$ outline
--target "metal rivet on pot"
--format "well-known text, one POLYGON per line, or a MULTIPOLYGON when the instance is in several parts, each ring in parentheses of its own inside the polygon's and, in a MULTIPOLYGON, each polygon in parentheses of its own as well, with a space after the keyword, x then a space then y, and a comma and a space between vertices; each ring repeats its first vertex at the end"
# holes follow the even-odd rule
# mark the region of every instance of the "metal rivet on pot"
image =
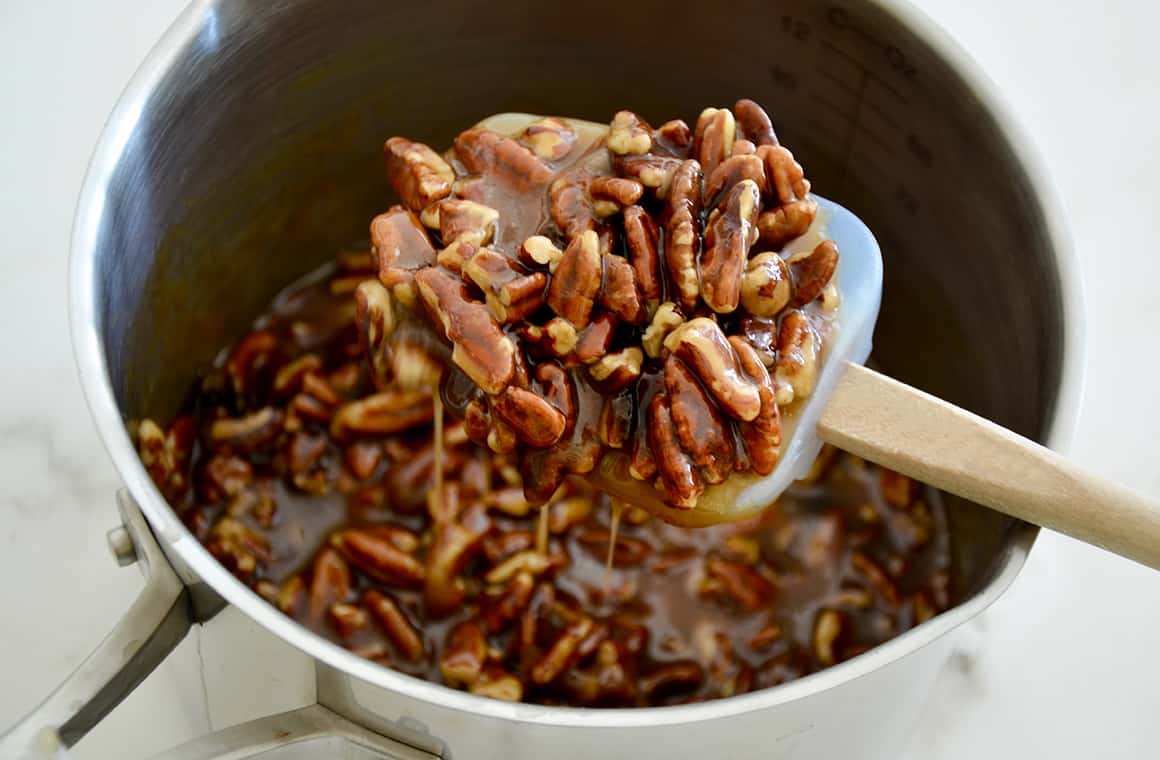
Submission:
POLYGON ((136 550, 132 539, 128 531, 124 526, 120 525, 109 530, 106 535, 108 547, 119 566, 127 566, 136 562, 137 558, 136 550))

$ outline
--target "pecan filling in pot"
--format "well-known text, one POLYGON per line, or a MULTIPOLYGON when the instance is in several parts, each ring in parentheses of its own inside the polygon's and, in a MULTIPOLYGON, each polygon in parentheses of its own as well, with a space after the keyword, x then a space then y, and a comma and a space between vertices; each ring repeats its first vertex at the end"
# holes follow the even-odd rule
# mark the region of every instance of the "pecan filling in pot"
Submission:
POLYGON ((282 292, 239 343, 228 348, 193 390, 187 410, 166 428, 146 419, 134 427, 142 460, 154 481, 213 555, 282 612, 353 651, 401 671, 499 699, 582 706, 650 706, 718 698, 779 684, 857 655, 949 606, 947 527, 938 492, 842 453, 824 449, 812 472, 766 512, 738 524, 682 529, 595 490, 587 476, 609 471, 650 491, 672 511, 693 509, 705 488, 744 473, 767 474, 777 464, 783 424, 812 389, 815 369, 837 324, 837 247, 828 239, 805 175, 758 104, 742 99, 731 109, 706 109, 691 129, 679 119, 654 128, 629 111, 616 113, 610 125, 516 115, 497 116, 461 133, 447 154, 396 136, 385 143, 387 172, 401 202, 372 221, 369 250, 346 253, 282 292))

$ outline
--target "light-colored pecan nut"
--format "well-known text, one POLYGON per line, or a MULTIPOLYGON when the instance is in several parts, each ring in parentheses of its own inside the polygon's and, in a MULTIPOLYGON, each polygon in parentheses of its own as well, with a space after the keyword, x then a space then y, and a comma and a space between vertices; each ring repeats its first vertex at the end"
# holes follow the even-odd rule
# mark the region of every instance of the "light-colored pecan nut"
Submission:
POLYGON ((548 267, 550 272, 554 272, 564 253, 550 239, 542 235, 537 235, 525 239, 518 252, 519 259, 526 265, 548 267))
POLYGON ((589 375, 596 387, 606 394, 619 392, 635 382, 641 376, 643 361, 643 353, 639 347, 632 346, 604 355, 588 367, 589 375))
POLYGON ((774 252, 764 252, 750 259, 741 281, 741 304, 748 313, 756 317, 774 317, 786 307, 790 300, 792 289, 788 267, 780 255, 774 252))
POLYGON ((766 184, 765 166, 761 159, 751 154, 741 154, 732 156, 717 166, 713 173, 706 178, 704 196, 707 206, 716 205, 718 200, 725 197, 736 185, 745 180, 753 181, 763 196, 765 192, 766 184))
POLYGON ((422 391, 433 392, 438 389, 446 365, 431 350, 426 342, 410 337, 398 336, 394 343, 391 360, 391 373, 395 388, 405 391, 422 391))
POLYGON ((758 229, 762 243, 779 248, 794 239, 806 233, 816 217, 817 211, 817 202, 811 198, 806 198, 763 212, 758 219, 758 229))
POLYGON ((386 288, 377 280, 370 279, 361 283, 355 291, 356 317, 364 355, 368 358, 374 380, 381 387, 390 379, 392 352, 389 338, 394 330, 395 322, 390 294, 386 288))
POLYGON ((635 180, 616 177, 596 177, 589 181, 587 186, 595 215, 602 219, 619 212, 640 200, 644 189, 641 183, 635 180))
POLYGON ((665 347, 685 362, 716 400, 723 411, 730 416, 741 421, 751 421, 759 414, 761 403, 757 387, 741 374, 736 355, 718 324, 710 318, 700 317, 685 323, 669 334, 664 343, 665 347))
POLYGON ((606 142, 610 152, 616 155, 639 155, 649 153, 652 147, 652 128, 636 114, 630 111, 624 110, 616 113, 612 120, 606 142))
POLYGON ((685 121, 676 118, 663 124, 655 130, 653 152, 659 155, 686 158, 693 142, 693 132, 685 121))
POLYGON ((467 261, 479 250, 479 246, 467 240, 455 240, 436 253, 436 264, 458 274, 462 272, 463 267, 467 261))
POLYGON ((468 686, 474 683, 480 674, 487 657, 487 641, 481 626, 475 620, 467 620, 458 624, 449 632, 440 661, 440 671, 445 683, 451 686, 468 686))
POLYGON ((416 271, 436 262, 436 253, 425 230, 412 212, 400 206, 395 206, 386 212, 375 217, 371 222, 370 233, 373 254, 378 266, 379 281, 406 303, 413 302, 413 278, 416 271))
POLYGON ((585 169, 581 168, 566 172, 555 179, 549 189, 549 208, 553 221, 566 240, 570 241, 587 231, 594 230, 596 225, 596 213, 588 192, 589 174, 585 169))
POLYGON ((733 471, 734 457, 734 445, 725 421, 698 381, 680 359, 670 354, 664 365, 664 382, 669 401, 671 418, 675 427, 677 438, 683 450, 688 453, 706 482, 712 484, 722 482, 733 471))
POLYGON ((819 612, 815 618, 812 635, 812 650, 815 658, 821 666, 831 666, 837 662, 837 643, 844 627, 844 617, 842 613, 831 609, 824 609, 819 612))
POLYGON ((564 158, 571 152, 577 137, 575 130, 563 119, 556 117, 546 117, 530 124, 524 131, 520 141, 530 148, 535 155, 542 159, 552 161, 558 161, 564 158))
POLYGON ((349 529, 332 534, 330 544, 338 549, 348 561, 366 575, 387 585, 405 588, 417 588, 422 586, 425 576, 425 567, 409 553, 402 551, 388 538, 367 530, 349 529))
POLYGON ((554 312, 569 321, 579 330, 588 326, 591 312, 602 283, 602 266, 597 233, 589 230, 572 239, 565 250, 548 287, 547 302, 554 312))
POLYGON ((592 630, 593 622, 590 618, 582 617, 565 628, 544 654, 531 668, 531 678, 536 684, 544 685, 553 681, 570 666, 579 646, 592 630))
POLYGON ((567 420, 561 412, 540 396, 530 391, 511 386, 493 400, 493 412, 511 427, 523 443, 538 448, 545 448, 557 442, 563 434, 567 420))
POLYGON ((738 127, 742 135, 757 146, 765 145, 778 146, 779 142, 768 114, 758 103, 749 99, 741 99, 736 102, 733 109, 738 127))
POLYGON ((756 183, 751 180, 742 180, 731 191, 720 207, 720 211, 706 229, 700 274, 702 299, 716 313, 730 313, 736 310, 740 300, 741 277, 752 245, 756 242, 758 234, 755 224, 760 208, 760 192, 756 183))
POLYGON ((426 652, 422 634, 392 597, 374 589, 369 589, 363 595, 362 600, 364 605, 374 617, 382 628, 400 656, 405 660, 413 662, 420 660, 426 652))
POLYGON ((187 491, 189 483, 188 472, 190 459, 197 434, 192 418, 184 416, 175 420, 166 433, 153 420, 143 419, 137 427, 137 446, 142 462, 154 483, 166 498, 174 504, 187 491))
POLYGON ((486 440, 487 445, 490 450, 498 454, 508 454, 514 452, 518 445, 518 438, 514 430, 505 422, 493 416, 486 440))
POLYGON ((623 220, 625 239, 629 259, 633 268, 643 296, 650 308, 659 302, 663 294, 663 288, 660 258, 658 248, 659 231, 652 217, 639 206, 632 206, 624 210, 623 220))
POLYGON ((343 404, 335 414, 331 423, 331 435, 341 441, 360 436, 381 436, 400 433, 431 422, 433 416, 432 391, 393 391, 385 391, 343 404))
POLYGON ((544 303, 544 290, 548 283, 548 276, 542 272, 525 273, 513 259, 488 247, 476 252, 463 266, 463 274, 470 278, 484 293, 487 307, 498 322, 509 323, 521 320, 538 309, 544 303))
POLYGON ((237 452, 251 452, 274 441, 282 430, 283 413, 275 407, 266 407, 238 418, 220 418, 213 421, 209 428, 209 439, 215 445, 227 445, 237 452))
POLYGON ((470 173, 493 176, 517 191, 526 192, 539 185, 544 185, 551 179, 552 173, 528 148, 513 139, 489 130, 479 129, 469 129, 460 134, 454 142, 454 152, 470 173))
POLYGON ((554 362, 544 362, 536 367, 535 375, 543 394, 543 398, 563 415, 566 421, 564 435, 569 434, 576 420, 577 410, 576 390, 568 372, 554 362))
POLYGON ((419 211, 430 204, 451 194, 451 186, 455 178, 454 171, 441 156, 425 144, 411 141, 401 137, 392 137, 383 145, 388 178, 396 193, 413 211, 419 211))
POLYGON ((519 678, 494 664, 487 664, 476 681, 469 687, 469 691, 473 694, 509 702, 521 702, 523 695, 523 685, 519 678))
POLYGON ((776 401, 776 392, 771 378, 757 350, 743 337, 735 334, 728 339, 737 354, 741 370, 758 386, 761 399, 761 409, 754 421, 738 423, 737 430, 744 444, 750 467, 756 473, 763 476, 772 473, 780 457, 781 435, 780 411, 776 401))
POLYGON ((319 620, 334 603, 346 601, 351 592, 351 582, 350 569, 341 555, 333 549, 327 548, 318 553, 313 564, 309 592, 309 614, 312 619, 319 620))
POLYGON ((642 337, 642 346, 648 356, 652 358, 657 358, 661 356, 664 341, 671 332, 684 323, 684 316, 674 302, 665 302, 658 307, 642 337))
POLYGON ((668 197, 674 177, 682 162, 679 158, 651 155, 618 157, 612 165, 619 176, 638 181, 646 188, 652 190, 655 197, 662 200, 668 197))
POLYGON ((675 301, 684 308, 691 311, 696 307, 699 294, 699 280, 697 270, 697 259, 700 252, 701 166, 693 159, 681 163, 674 176, 665 215, 665 259, 667 271, 674 290, 675 301))
POLYGON ((647 441, 666 493, 666 500, 678 508, 693 509, 704 490, 704 485, 690 456, 681 448, 667 395, 663 393, 657 393, 650 403, 648 411, 647 441))
POLYGON ((635 415, 634 400, 631 393, 622 393, 605 397, 602 407, 597 429, 601 442, 606 446, 612 449, 622 449, 628 444, 631 431, 632 421, 635 415))
POLYGON ((436 617, 447 615, 457 609, 466 597, 466 590, 462 579, 459 575, 465 565, 481 548, 483 539, 492 526, 483 503, 475 503, 465 508, 458 521, 439 522, 434 528, 434 538, 426 556, 426 577, 423 591, 425 606, 429 614, 436 617))
POLYGON ((566 320, 560 317, 554 317, 542 326, 532 325, 523 325, 517 330, 524 346, 528 347, 534 351, 557 358, 563 358, 571 354, 577 344, 578 336, 574 327, 566 320))
POLYGON ((599 296, 600 305, 628 324, 639 324, 647 319, 647 310, 644 295, 634 269, 627 259, 616 254, 604 253, 602 257, 604 274, 602 287, 599 296))
POLYGON ((444 336, 453 344, 452 361, 461 369, 485 392, 492 395, 500 393, 510 382, 515 371, 515 346, 503 333, 485 305, 468 298, 464 282, 448 271, 433 267, 420 271, 416 276, 416 283, 428 312, 441 324, 444 336))
POLYGON ((778 342, 778 358, 773 375, 779 406, 810 397, 816 381, 818 357, 818 339, 806 315, 794 309, 785 314, 781 319, 778 342))
POLYGON ((530 549, 515 554, 507 558, 488 571, 484 577, 485 582, 493 585, 504 584, 518 574, 526 574, 534 577, 540 575, 552 565, 549 557, 534 550, 530 549))
POLYGON ((839 257, 838 246, 831 240, 823 240, 812 251, 791 257, 787 262, 794 286, 793 297, 790 302, 790 306, 795 308, 803 306, 818 298, 832 278, 837 268, 839 257))
POLYGON ((490 243, 494 237, 500 213, 495 209, 474 201, 463 199, 446 199, 429 207, 423 211, 421 219, 425 225, 438 229, 441 238, 446 246, 454 241, 468 242, 478 246, 484 246, 490 243))
POLYGON ((736 124, 733 114, 729 109, 707 108, 700 115, 695 126, 692 153, 693 157, 698 160, 705 174, 710 176, 720 163, 729 158, 736 135, 736 124))
POLYGON ((807 198, 811 185, 804 175, 804 171, 789 150, 779 145, 763 145, 757 148, 756 155, 762 159, 766 168, 768 191, 782 206, 807 198))

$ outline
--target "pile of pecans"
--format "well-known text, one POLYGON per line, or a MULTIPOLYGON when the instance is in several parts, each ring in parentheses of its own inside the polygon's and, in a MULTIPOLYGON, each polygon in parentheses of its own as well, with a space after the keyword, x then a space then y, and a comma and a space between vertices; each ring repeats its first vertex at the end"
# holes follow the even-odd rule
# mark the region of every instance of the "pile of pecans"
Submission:
POLYGON ((739 472, 772 473, 780 455, 782 416, 813 391, 816 368, 839 303, 833 279, 839 256, 836 245, 824 237, 802 168, 777 138, 768 114, 755 102, 741 99, 733 108, 706 108, 692 129, 682 120, 669 121, 655 129, 631 111, 618 112, 606 130, 555 117, 527 121, 509 134, 480 126, 461 133, 445 156, 420 143, 394 136, 385 145, 388 176, 403 203, 372 220, 371 240, 378 278, 358 286, 359 321, 378 383, 387 384, 401 311, 424 314, 450 348, 450 360, 473 386, 457 409, 472 441, 518 459, 528 499, 538 503, 550 497, 569 474, 587 474, 608 454, 619 458, 625 477, 655 486, 662 500, 674 508, 694 509, 705 489, 739 472))
POLYGON ((366 357, 362 330, 351 295, 376 273, 367 254, 356 252, 287 289, 194 388, 188 408, 166 428, 147 419, 134 426, 142 463, 193 532, 227 568, 285 614, 354 652, 406 673, 498 699, 586 706, 651 706, 717 698, 777 685, 849 658, 908 629, 948 606, 946 522, 936 491, 827 449, 808 478, 785 495, 777 507, 741 524, 686 531, 610 501, 571 480, 551 495, 543 512, 528 501, 516 454, 498 454, 469 440, 467 422, 439 414, 435 397, 424 388, 444 359, 397 341, 389 354, 366 357))

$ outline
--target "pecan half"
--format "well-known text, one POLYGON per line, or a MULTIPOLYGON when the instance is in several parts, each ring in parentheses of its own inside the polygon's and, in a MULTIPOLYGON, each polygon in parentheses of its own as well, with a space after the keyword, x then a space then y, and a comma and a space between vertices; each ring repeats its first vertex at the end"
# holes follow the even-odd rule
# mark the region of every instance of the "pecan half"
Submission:
POLYGON ((274 440, 282 430, 283 413, 275 407, 266 407, 252 413, 236 418, 222 418, 212 421, 209 430, 209 439, 216 445, 228 445, 238 452, 250 452, 262 447, 274 440))
POLYGON ((693 132, 685 121, 676 118, 663 124, 655 130, 653 151, 659 155, 678 157, 683 159, 687 156, 693 142, 693 132))
POLYGON ((644 295, 633 266, 624 258, 616 254, 604 253, 602 257, 603 263, 603 283, 599 296, 599 304, 628 324, 638 324, 648 318, 644 295))
POLYGON ((480 675, 468 690, 473 694, 510 702, 520 702, 523 696, 523 684, 516 676, 493 664, 489 664, 483 668, 480 675))
POLYGON ((554 317, 542 326, 532 325, 524 325, 519 328, 519 333, 524 345, 557 358, 562 358, 572 353, 577 346, 578 336, 575 327, 568 321, 560 317, 554 317))
POLYGON ((749 99, 741 99, 736 102, 733 109, 740 132, 744 137, 757 146, 765 145, 778 146, 779 142, 770 119, 766 111, 754 101, 749 99))
POLYGON ((764 162, 755 155, 749 154, 732 155, 721 164, 706 178, 704 195, 707 205, 713 205, 717 199, 732 190, 736 185, 745 180, 751 180, 763 195, 766 189, 766 178, 764 162))
POLYGON ((606 142, 609 150, 615 155, 637 155, 649 153, 652 147, 652 131, 650 126, 636 114, 630 111, 623 110, 616 113, 612 120, 606 142))
POLYGON ((758 353, 762 362, 767 368, 771 368, 775 365, 777 358, 778 334, 778 325, 776 319, 745 316, 741 319, 739 325, 739 334, 744 337, 758 353))
POLYGON ((542 272, 525 273, 516 262, 504 254, 489 248, 483 248, 476 252, 463 266, 463 274, 470 278, 484 293, 488 309, 499 323, 509 323, 521 320, 531 314, 543 304, 545 287, 548 283, 548 276, 542 272))
POLYGON ((702 299, 714 312, 727 313, 735 311, 739 303, 742 271, 748 258, 750 247, 756 242, 758 234, 755 224, 760 208, 760 192, 756 183, 747 179, 735 185, 721 206, 721 212, 708 224, 704 241, 705 249, 701 257, 700 290, 702 299))
POLYGON ((414 211, 419 211, 433 202, 451 195, 451 186, 455 179, 454 171, 441 156, 425 144, 411 141, 401 137, 392 137, 383 145, 388 178, 399 197, 414 211))
POLYGON ((631 426, 635 411, 635 405, 633 397, 630 393, 623 393, 618 395, 608 396, 604 399, 597 427, 598 435, 603 444, 612 449, 622 449, 627 445, 631 431, 631 426))
POLYGON ((618 320, 611 312, 600 312, 583 331, 579 333, 573 355, 575 359, 585 364, 591 364, 606 355, 609 349, 618 320))
MULTIPOLYGON (((356 319, 364 352, 370 363, 374 379, 380 386, 388 382, 392 355, 390 344, 388 338, 394 332, 395 323, 390 295, 386 288, 377 280, 364 280, 355 291, 356 319)), ((322 360, 317 360, 320 367, 322 360)), ((292 387, 287 381, 287 388, 292 387)))
POLYGON ((667 395, 663 393, 658 393, 653 397, 648 410, 647 441, 670 503, 681 508, 690 509, 696 506, 697 501, 704 489, 704 485, 697 473, 692 459, 680 446, 667 395))
POLYGON ((546 401, 561 412, 567 422, 564 433, 568 433, 576 418, 577 410, 576 390, 570 376, 564 369, 554 362, 544 362, 536 367, 535 376, 543 392, 543 396, 546 401))
POLYGON ((592 630, 593 622, 590 618, 584 617, 570 624, 557 638, 545 653, 534 665, 531 670, 531 678, 535 683, 543 685, 555 680, 570 664, 580 644, 592 630))
POLYGON ((684 308, 691 310, 695 308, 699 293, 697 258, 700 251, 700 240, 699 217, 701 209, 701 166, 694 160, 689 160, 681 163, 673 178, 665 216, 665 259, 670 280, 675 291, 676 301, 684 308))
POLYGON ((387 585, 408 588, 417 588, 422 586, 425 576, 425 567, 410 554, 399 549, 389 538, 367 530, 351 529, 332 534, 330 544, 340 551, 347 560, 365 574, 387 585))
POLYGON ((561 412, 540 396, 530 391, 511 386, 493 400, 493 411, 513 429, 521 441, 528 445, 538 448, 544 448, 557 442, 563 434, 567 420, 561 412))
POLYGON ((737 430, 744 444, 751 468, 759 475, 767 475, 773 472, 780 457, 781 435, 780 412, 777 403, 774 385, 758 352, 744 337, 730 336, 729 341, 738 357, 741 370, 757 385, 761 400, 761 408, 756 418, 749 422, 738 422, 737 430))
POLYGON ((519 259, 526 264, 548 267, 553 273, 564 253, 546 236, 537 235, 525 239, 518 252, 519 259))
POLYGON ((602 283, 602 267, 598 237, 594 231, 589 230, 572 239, 565 250, 548 287, 547 303, 557 314, 569 321, 579 330, 588 325, 591 312, 602 283))
POLYGON ((644 189, 642 184, 635 180, 616 177, 597 177, 590 180, 587 185, 588 192, 592 200, 593 209, 597 217, 604 218, 616 213, 634 204, 640 200, 644 189))
POLYGON ((400 206, 396 206, 372 219, 370 230, 373 254, 378 265, 378 275, 380 282, 406 303, 413 302, 413 278, 416 271, 436 262, 436 253, 424 228, 412 212, 400 206))
POLYGON ((484 537, 490 529, 491 523, 482 502, 470 506, 465 510, 458 521, 438 523, 435 527, 434 538, 426 558, 426 575, 424 587, 424 601, 429 614, 437 617, 449 614, 458 607, 466 596, 466 591, 459 574, 466 563, 479 551, 484 537))
POLYGON ((566 240, 572 241, 581 234, 596 229, 596 212, 588 192, 589 173, 583 168, 566 172, 553 181, 549 189, 549 206, 552 219, 566 240))
POLYGON ((804 199, 809 195, 810 183, 804 176, 804 171, 791 152, 782 146, 763 145, 758 148, 756 153, 765 163, 769 193, 783 205, 804 199))
POLYGON ((792 291, 789 269, 781 256, 774 252, 764 252, 750 259, 746 270, 741 280, 740 294, 741 304, 748 313, 756 317, 775 317, 789 304, 792 291))
POLYGON ((469 685, 475 682, 481 671, 487 655, 487 643, 483 630, 476 621, 468 620, 458 624, 449 632, 440 662, 440 671, 445 683, 452 686, 469 685))
POLYGON ((694 464, 698 466, 704 480, 711 484, 722 482, 733 471, 734 457, 734 445, 724 420, 698 381, 679 359, 671 354, 664 363, 664 382, 670 405, 671 416, 681 448, 690 455, 694 464))
POLYGON ((604 393, 615 393, 627 387, 639 378, 642 371, 643 353, 639 347, 631 346, 622 350, 604 355, 588 367, 589 374, 594 384, 604 393))
POLYGON ((424 224, 439 230, 440 236, 445 245, 457 241, 483 246, 489 244, 494 237, 500 213, 495 209, 474 201, 463 199, 446 199, 430 206, 422 212, 422 220, 424 224))
POLYGON ((641 206, 632 206, 624 210, 623 221, 625 240, 629 258, 642 294, 648 304, 654 305, 662 299, 663 291, 658 244, 659 231, 651 216, 641 206))
POLYGON ((252 398, 264 373, 273 364, 278 344, 277 336, 267 330, 258 330, 247 335, 230 353, 225 365, 225 371, 237 396, 241 398, 252 398))
POLYGON ((529 147, 535 155, 542 159, 553 161, 558 161, 566 157, 571 151, 576 140, 576 132, 566 121, 557 117, 546 117, 531 124, 524 130, 521 141, 529 147))
POLYGON ((346 562, 338 552, 332 549, 325 549, 317 555, 312 568, 309 595, 309 606, 310 616, 314 619, 320 619, 333 603, 345 601, 350 594, 351 586, 350 570, 346 562))
POLYGON ((751 421, 759 414, 761 403, 757 387, 740 373, 736 355, 718 324, 709 318, 700 317, 685 323, 669 334, 664 343, 665 347, 682 359, 697 376, 716 400, 726 414, 738 420, 751 421))
POLYGON ((682 162, 679 158, 650 155, 643 156, 629 156, 616 158, 613 163, 615 170, 620 176, 638 181, 646 188, 652 190, 655 197, 662 200, 668 197, 674 177, 682 162))
POLYGON ((720 584, 722 592, 744 610, 752 612, 770 607, 775 594, 774 586, 752 567, 744 563, 711 556, 706 562, 706 574, 720 584))
POLYGON ((462 282, 449 271, 432 267, 420 271, 416 276, 416 283, 427 309, 442 326, 444 336, 453 344, 452 359, 481 389, 492 395, 500 393, 511 380, 515 370, 515 347, 503 333, 485 305, 470 299, 462 282))
POLYGON ((808 397, 812 392, 816 379, 818 356, 818 342, 808 319, 802 312, 796 310, 786 313, 782 318, 779 332, 778 345, 779 357, 775 366, 774 377, 778 404, 785 405, 808 397))
POLYGON ((343 404, 335 414, 331 424, 331 436, 343 441, 358 436, 380 436, 403 432, 430 422, 433 416, 432 397, 429 391, 385 391, 343 404))
POLYGON ((832 278, 837 268, 839 257, 838 246, 831 240, 823 240, 811 251, 802 255, 794 256, 787 262, 794 286, 794 293, 789 306, 796 308, 804 305, 819 297, 832 278))
POLYGON ((364 605, 376 619, 385 632, 398 653, 406 660, 414 662, 422 658, 425 653, 425 647, 422 634, 393 599, 388 595, 371 588, 363 594, 362 600, 364 605))
POLYGON ((658 307, 649 325, 642 336, 642 346, 649 357, 656 358, 660 357, 664 342, 668 335, 685 321, 684 317, 674 302, 665 302, 658 307))
POLYGON ((494 176, 516 191, 525 192, 538 185, 547 184, 553 173, 530 150, 513 139, 489 130, 479 129, 470 129, 461 133, 454 142, 455 153, 470 173, 494 176))
POLYGON ((779 248, 794 239, 806 233, 816 217, 818 204, 811 198, 806 198, 763 212, 758 219, 758 226, 761 242, 779 248))
POLYGON ((733 114, 729 109, 706 108, 700 115, 695 126, 692 152, 706 174, 712 174, 719 164, 730 156, 736 133, 736 126, 733 114))

